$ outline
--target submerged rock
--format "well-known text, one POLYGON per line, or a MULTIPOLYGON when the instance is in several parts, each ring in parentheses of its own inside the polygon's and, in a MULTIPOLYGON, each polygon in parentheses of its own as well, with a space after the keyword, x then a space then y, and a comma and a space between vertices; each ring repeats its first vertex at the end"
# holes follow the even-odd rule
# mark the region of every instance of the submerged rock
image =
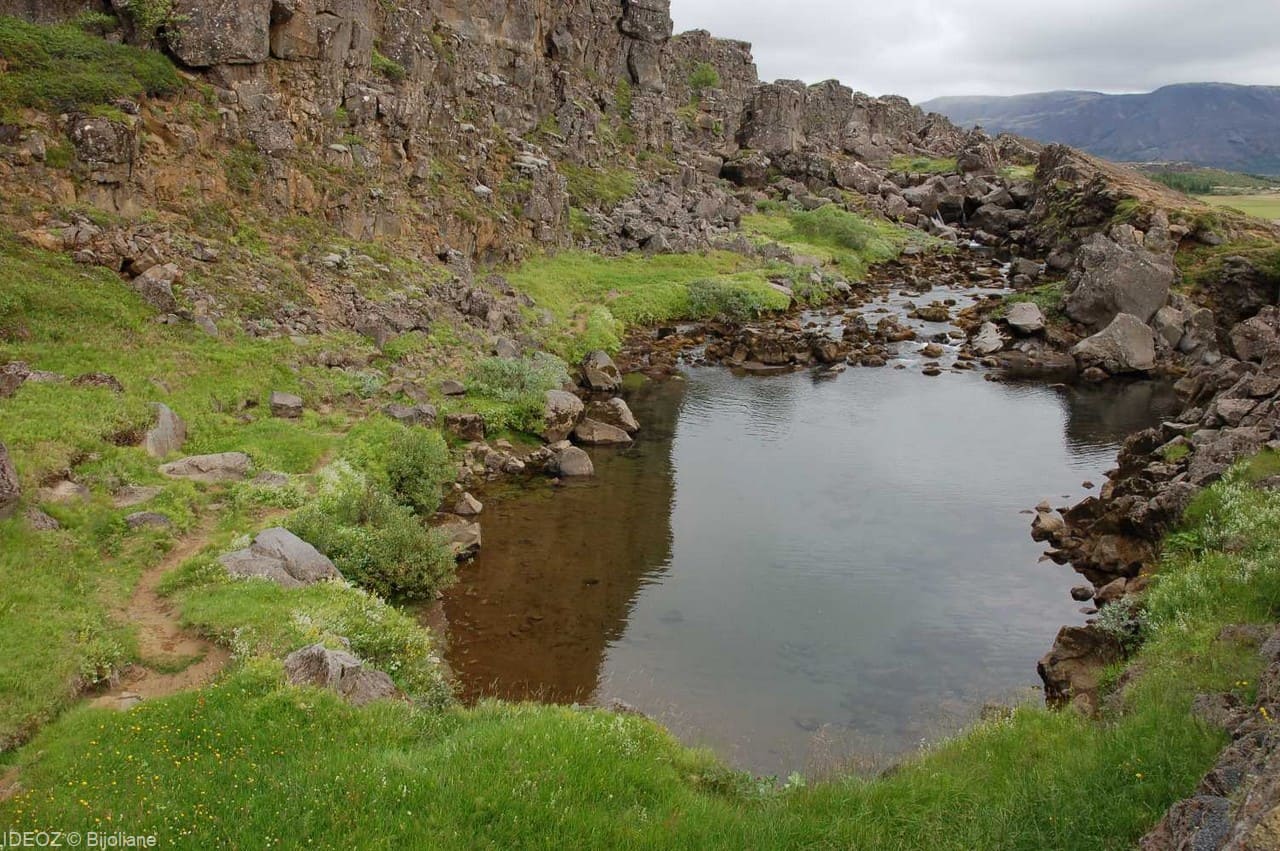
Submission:
POLYGON ((623 429, 591 419, 584 419, 574 430, 573 435, 576 440, 585 445, 594 446, 601 446, 624 445, 632 442, 630 435, 623 429))
POLYGON ((594 475, 594 465, 589 455, 582 449, 570 446, 561 450, 552 458, 549 467, 550 471, 562 477, 589 477, 594 475))

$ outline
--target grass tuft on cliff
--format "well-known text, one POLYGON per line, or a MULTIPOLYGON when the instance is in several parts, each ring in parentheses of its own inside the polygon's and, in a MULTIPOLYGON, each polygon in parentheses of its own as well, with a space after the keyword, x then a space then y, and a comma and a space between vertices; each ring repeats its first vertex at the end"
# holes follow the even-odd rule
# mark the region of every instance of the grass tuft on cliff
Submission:
POLYGON ((0 109, 7 110, 24 107, 64 111, 85 110, 108 106, 118 99, 171 94, 181 87, 182 81, 172 63, 161 53, 113 43, 74 24, 39 26, 9 17, 0 17, 0 62, 5 69, 0 78, 0 109))
MULTIPOLYGON (((1280 614, 1280 493, 1253 486, 1280 465, 1270 453, 1240 467, 1196 500, 1169 549, 1146 603, 1147 642, 1135 659, 1134 676, 1109 697, 1101 721, 1027 705, 933 746, 885 777, 778 786, 731 771, 704 752, 685 749, 648 720, 590 710, 494 703, 437 711, 394 702, 354 710, 327 693, 284 686, 278 662, 251 658, 217 687, 147 704, 125 715, 82 707, 46 729, 18 758, 24 791, 0 806, 0 819, 19 830, 56 824, 65 829, 120 828, 157 835, 176 847, 255 846, 275 840, 287 824, 289 844, 340 847, 796 848, 829 847, 901 849, 1128 849, 1160 818, 1169 804, 1190 793, 1227 738, 1190 717, 1191 702, 1199 692, 1230 691, 1250 701, 1261 662, 1254 650, 1217 637, 1225 624, 1273 622, 1280 614)), ((283 620, 276 602, 262 606, 252 634, 262 646, 295 644, 300 623, 328 632, 334 615, 318 588, 293 603, 299 615, 283 620)), ((184 608, 192 621, 230 628, 244 608, 227 617, 214 599, 184 608)), ((241 583, 214 586, 216 593, 283 594, 241 583)))

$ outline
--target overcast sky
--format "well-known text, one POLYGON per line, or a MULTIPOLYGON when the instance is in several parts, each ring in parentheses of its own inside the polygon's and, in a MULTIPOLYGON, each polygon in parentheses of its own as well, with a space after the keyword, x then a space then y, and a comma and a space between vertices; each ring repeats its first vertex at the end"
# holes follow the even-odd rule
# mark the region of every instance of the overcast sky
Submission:
POLYGON ((942 0, 671 0, 677 30, 706 29, 718 36, 751 41, 762 79, 793 78, 813 82, 834 78, 870 94, 903 94, 917 102, 946 94, 1010 94, 1059 89, 1085 89, 1112 92, 1148 91, 1170 83, 1203 81, 1280 85, 1280 0, 942 0))

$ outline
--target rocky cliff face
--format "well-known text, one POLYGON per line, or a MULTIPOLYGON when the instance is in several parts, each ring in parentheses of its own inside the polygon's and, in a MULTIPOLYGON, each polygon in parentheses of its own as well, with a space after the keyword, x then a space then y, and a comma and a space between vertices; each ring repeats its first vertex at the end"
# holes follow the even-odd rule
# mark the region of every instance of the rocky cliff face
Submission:
MULTIPOLYGON (((165 50, 207 87, 215 120, 201 122, 173 111, 147 110, 138 122, 70 117, 70 127, 48 126, 49 135, 70 134, 91 186, 53 185, 44 191, 47 200, 74 200, 125 213, 166 204, 191 206, 217 197, 225 189, 198 162, 214 151, 242 146, 264 157, 258 189, 275 212, 322 215, 354 239, 414 235, 442 255, 453 249, 481 259, 505 259, 528 244, 567 245, 570 198, 559 165, 609 170, 643 152, 668 152, 648 175, 664 196, 640 207, 665 245, 692 245, 733 223, 736 213, 717 184, 726 160, 750 159, 755 149, 779 172, 824 177, 840 162, 885 161, 896 153, 953 153, 961 136, 950 124, 895 98, 871 99, 831 82, 808 88, 799 83, 759 84, 748 45, 696 32, 673 36, 668 0, 575 0, 571 2, 422 0, 393 4, 369 0, 178 0, 155 32, 141 30, 129 3, 115 0, 130 40, 165 50), (719 199, 713 216, 692 215, 708 196, 719 199), (339 171, 363 173, 359 182, 332 177, 339 171), (710 230, 692 228, 695 217, 709 222, 710 230), (711 79, 698 80, 697 69, 712 68, 711 79)), ((46 22, 105 8, 95 0, 0 0, 0 12, 46 22)), ((616 220, 603 215, 592 222, 605 242, 624 236, 616 220)), ((612 207, 589 198, 578 203, 606 215, 612 207)))

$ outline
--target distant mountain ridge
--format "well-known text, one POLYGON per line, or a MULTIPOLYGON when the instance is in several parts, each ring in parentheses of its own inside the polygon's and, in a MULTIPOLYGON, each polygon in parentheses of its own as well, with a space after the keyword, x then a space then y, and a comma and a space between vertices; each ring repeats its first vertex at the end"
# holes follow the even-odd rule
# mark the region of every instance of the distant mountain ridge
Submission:
POLYGON ((1147 94, 1112 95, 1085 91, 1059 91, 1004 97, 943 97, 919 104, 926 111, 937 112, 964 126, 980 125, 990 133, 1009 132, 1041 141, 1064 143, 1109 159, 1128 162, 1184 161, 1245 173, 1280 175, 1280 86, 1248 86, 1214 83, 1169 85, 1147 94))

